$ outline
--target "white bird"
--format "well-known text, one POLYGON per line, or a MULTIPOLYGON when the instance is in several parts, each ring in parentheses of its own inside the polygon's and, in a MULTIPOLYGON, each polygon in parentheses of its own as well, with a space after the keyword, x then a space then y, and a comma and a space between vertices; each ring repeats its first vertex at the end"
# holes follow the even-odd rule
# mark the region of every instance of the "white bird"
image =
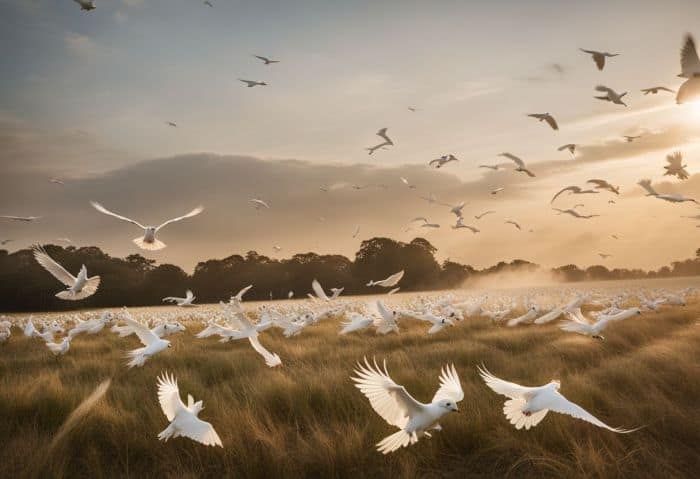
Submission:
POLYGON ((529 177, 535 177, 535 174, 526 168, 524 161, 518 157, 510 153, 505 152, 498 155, 499 156, 507 158, 513 161, 516 165, 515 171, 520 172, 526 173, 529 177))
POLYGON ((399 314, 398 312, 394 310, 390 311, 381 301, 376 301, 376 308, 379 315, 374 321, 374 326, 377 334, 385 335, 391 332, 399 333, 397 321, 399 314))
POLYGON ((438 316, 430 312, 424 312, 426 313, 411 314, 411 316, 419 320, 428 322, 432 324, 431 328, 428 330, 428 334, 434 334, 439 332, 447 326, 454 326, 454 322, 448 317, 438 316))
POLYGON ((491 195, 495 195, 503 191, 504 191, 505 188, 503 187, 499 187, 492 189, 490 192, 491 195))
POLYGON ((479 165, 479 168, 484 168, 496 171, 500 169, 500 165, 495 164, 493 165, 487 165, 481 164, 483 165, 479 165))
POLYGON ((65 182, 57 178, 50 178, 49 181, 51 183, 61 185, 65 185, 65 182))
POLYGON ((187 437, 207 446, 216 446, 223 447, 221 440, 211 424, 198 418, 198 415, 204 407, 202 400, 195 402, 192 396, 188 394, 188 405, 184 404, 181 399, 177 381, 174 377, 165 373, 158 377, 158 399, 163 412, 170 423, 167 428, 158 434, 158 439, 164 441, 181 436, 187 437))
POLYGON ((513 327, 519 324, 533 320, 537 317, 539 310, 535 305, 529 307, 528 311, 524 314, 520 316, 511 319, 507 322, 507 326, 513 327))
POLYGON ((261 199, 255 198, 249 200, 249 202, 253 204, 256 210, 260 210, 261 208, 270 209, 270 208, 269 204, 265 201, 261 199))
POLYGON ((564 331, 576 333, 589 336, 595 339, 605 339, 600 333, 609 325, 611 321, 617 321, 626 319, 635 315, 640 315, 642 311, 638 308, 631 308, 612 315, 600 315, 595 323, 591 323, 584 317, 579 308, 572 311, 567 312, 568 316, 570 320, 563 323, 560 327, 564 331))
POLYGON ((108 311, 103 313, 99 318, 92 319, 85 321, 75 318, 76 324, 67 334, 72 338, 82 333, 93 334, 97 334, 108 324, 114 320, 114 315, 108 311))
POLYGON ((410 189, 414 189, 417 187, 409 182, 406 178, 402 177, 400 177, 400 180, 410 189))
POLYGON ((560 381, 554 380, 544 386, 534 387, 523 386, 497 378, 483 367, 478 367, 479 373, 487 386, 497 393, 509 398, 504 405, 503 412, 506 417, 518 430, 524 427, 527 431, 542 421, 549 411, 567 415, 593 424, 617 433, 627 433, 635 431, 611 427, 601 421, 578 405, 570 401, 559 393, 560 381))
POLYGON ((559 127, 554 117, 549 113, 536 113, 534 114, 528 114, 527 116, 537 119, 541 122, 544 121, 554 130, 559 130, 559 127))
POLYGON ((622 99, 628 92, 619 93, 619 94, 612 89, 608 87, 601 85, 597 85, 594 90, 605 93, 605 96, 595 96, 594 98, 605 101, 607 101, 627 107, 627 104, 622 101, 622 99))
POLYGON ((331 288, 332 296, 330 297, 326 294, 318 280, 314 279, 312 282, 312 288, 317 298, 328 302, 334 300, 343 292, 344 288, 331 288))
POLYGON ((230 302, 235 303, 241 303, 244 295, 254 286, 252 284, 243 288, 235 295, 230 298, 230 302))
POLYGON ((61 342, 61 343, 47 342, 46 344, 47 348, 56 356, 61 356, 66 354, 70 347, 71 336, 65 336, 61 342))
POLYGON ((259 81, 255 81, 240 79, 238 80, 244 83, 245 83, 248 88, 250 88, 258 86, 267 86, 266 82, 259 81))
POLYGON ((567 186, 555 194, 551 200, 549 204, 553 203, 556 198, 560 195, 566 192, 570 194, 596 194, 600 192, 593 190, 584 190, 578 186, 567 186))
POLYGON ((463 228, 468 229, 473 232, 471 233, 477 233, 481 231, 475 227, 469 225, 465 225, 464 222, 464 218, 460 216, 460 217, 457 218, 456 224, 452 226, 452 229, 461 229, 463 228))
POLYGON ((602 71, 605 65, 606 58, 610 58, 620 55, 618 54, 614 54, 606 52, 600 52, 592 50, 588 50, 580 48, 581 51, 591 55, 598 69, 602 71))
POLYGON ((203 3, 205 5, 210 7, 211 8, 215 7, 214 6, 211 2, 210 0, 204 0, 203 3))
POLYGON ((196 298, 191 290, 187 290, 185 298, 179 297, 166 297, 161 300, 164 302, 168 302, 176 304, 179 307, 192 307, 197 306, 192 303, 196 298))
POLYGON ((257 55, 253 55, 254 57, 259 59, 260 60, 266 65, 274 64, 275 63, 279 63, 279 61, 277 60, 273 60, 264 56, 257 55))
POLYGON ((130 326, 141 342, 145 346, 131 351, 127 354, 131 359, 127 364, 129 368, 138 367, 142 367, 148 359, 163 351, 171 346, 170 341, 160 338, 152 331, 142 324, 136 321, 127 313, 123 319, 126 324, 130 326))
POLYGON ((353 233, 352 237, 353 239, 357 238, 358 235, 360 231, 360 227, 361 226, 357 225, 356 226, 353 233))
POLYGON ((170 121, 166 121, 165 124, 171 127, 177 128, 176 127, 178 126, 177 123, 170 121))
POLYGON ((380 286, 386 288, 395 287, 402 278, 404 274, 404 269, 399 272, 391 275, 385 279, 376 281, 372 280, 369 281, 366 286, 370 287, 373 286, 380 286))
POLYGON ((87 11, 94 10, 96 7, 94 0, 74 0, 74 2, 78 4, 81 8, 82 11, 87 11))
POLYGON ((651 179, 643 179, 636 183, 647 191, 647 196, 652 196, 666 201, 675 203, 692 202, 699 204, 695 199, 689 198, 679 194, 660 194, 656 192, 651 183, 651 179))
POLYGON ((613 256, 612 254, 600 253, 597 254, 604 260, 609 258, 613 256))
POLYGON ((91 204, 96 210, 102 213, 116 218, 123 221, 136 225, 144 230, 144 236, 133 239, 132 242, 142 249, 152 251, 162 250, 167 245, 156 238, 156 233, 169 224, 199 215, 205 209, 200 206, 194 209, 185 215, 168 220, 158 226, 145 226, 136 221, 120 215, 106 209, 99 203, 92 201, 91 204))
POLYGON ((279 253, 282 249, 283 248, 277 245, 273 245, 272 248, 276 253, 279 253))
POLYGON ((386 360, 382 371, 375 361, 372 366, 365 357, 364 364, 358 363, 353 380, 356 386, 369 400, 373 410, 389 424, 400 429, 399 431, 385 438, 377 444, 378 451, 386 454, 415 443, 423 436, 430 437, 430 430, 440 430, 439 420, 447 413, 459 411, 457 403, 463 399, 464 395, 459 378, 453 365, 444 365, 440 377, 440 387, 430 403, 421 403, 413 398, 404 387, 394 382, 390 377, 386 368, 386 360))
POLYGON ((665 171, 664 176, 670 175, 675 176, 679 179, 684 180, 689 178, 689 174, 685 169, 687 165, 682 164, 683 160, 683 156, 680 151, 676 151, 666 156, 666 160, 668 164, 664 167, 665 171))
POLYGON ((356 312, 350 312, 345 314, 348 321, 341 322, 343 327, 338 334, 342 335, 361 330, 368 328, 373 325, 374 319, 370 317, 365 316, 356 312))
POLYGON ((442 157, 430 161, 428 166, 432 166, 437 169, 442 168, 444 165, 454 161, 458 161, 460 160, 453 155, 451 154, 447 154, 449 155, 440 156, 442 157))
POLYGON ((643 137, 641 136, 643 135, 633 136, 624 135, 623 137, 624 137, 627 143, 631 143, 636 140, 643 137))
POLYGON ((235 319, 239 324, 238 334, 233 339, 240 339, 247 338, 253 349, 263 357, 267 366, 272 368, 282 364, 280 357, 276 354, 273 354, 261 345, 258 339, 258 328, 250 320, 242 310, 234 305, 232 308, 227 305, 222 305, 226 310, 230 310, 233 314, 235 319))
POLYGON ((64 300, 80 300, 88 297, 94 294, 97 290, 100 284, 100 276, 96 276, 88 277, 85 265, 82 265, 77 277, 73 276, 62 266, 50 257, 46 251, 40 246, 34 246, 32 249, 36 261, 52 275, 67 287, 67 289, 56 294, 55 296, 64 300))
POLYGON ((690 102, 700 98, 700 59, 692 36, 687 35, 685 39, 684 45, 681 51, 681 74, 677 76, 687 79, 680 87, 675 101, 679 104, 690 102))
POLYGON ((5 219, 14 220, 12 221, 31 222, 41 218, 40 216, 22 216, 4 215, 0 215, 0 218, 5 219))

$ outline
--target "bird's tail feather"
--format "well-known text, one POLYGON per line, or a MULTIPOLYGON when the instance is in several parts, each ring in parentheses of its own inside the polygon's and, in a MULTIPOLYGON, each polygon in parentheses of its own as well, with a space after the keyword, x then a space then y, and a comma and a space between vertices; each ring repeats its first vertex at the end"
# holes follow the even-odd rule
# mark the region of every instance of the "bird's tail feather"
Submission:
POLYGON ((167 442, 173 435, 175 431, 173 426, 171 423, 167 428, 162 431, 158 434, 158 438, 159 440, 167 442))
POLYGON ((543 409, 528 416, 523 411, 526 404, 525 400, 521 398, 514 399, 511 399, 505 402, 503 410, 504 414, 510 423, 514 425, 517 430, 524 428, 527 430, 535 426, 542 421, 548 412, 548 409, 543 409))
POLYGON ((132 240, 134 244, 136 244, 139 248, 150 251, 157 251, 162 249, 166 247, 167 245, 161 241, 155 238, 152 242, 146 242, 143 237, 137 237, 132 240))
POLYGON ((80 292, 75 293, 70 290, 65 290, 58 293, 55 296, 63 300, 73 300, 71 301, 80 300, 86 298, 94 294, 97 290, 99 286, 100 282, 100 276, 96 276, 87 280, 87 281, 83 288, 80 292))
POLYGON ((415 442, 417 438, 414 440, 410 434, 403 430, 400 430, 395 433, 381 440, 377 445, 377 450, 383 454, 388 454, 415 442))
POLYGON ((139 348, 128 352, 127 357, 132 358, 127 364, 128 368, 138 367, 142 367, 145 363, 147 357, 143 354, 146 348, 139 348))

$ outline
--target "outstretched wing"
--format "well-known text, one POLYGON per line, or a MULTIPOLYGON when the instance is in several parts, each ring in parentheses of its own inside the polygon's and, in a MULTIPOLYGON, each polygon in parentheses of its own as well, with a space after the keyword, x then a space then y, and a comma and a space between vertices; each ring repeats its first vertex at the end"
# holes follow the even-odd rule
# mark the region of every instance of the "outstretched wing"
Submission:
POLYGON ((180 434, 207 446, 216 446, 223 447, 222 443, 220 438, 210 423, 202 420, 193 414, 186 417, 180 424, 180 434))
POLYGON ((654 189, 652 186, 651 180, 649 179, 641 179, 637 184, 646 190, 649 195, 653 196, 657 196, 658 194, 654 189))
POLYGON ((556 121, 553 116, 549 115, 547 115, 546 117, 545 115, 545 120, 549 125, 552 129, 557 130, 559 129, 558 125, 556 121))
POLYGON ((126 217, 122 216, 111 211, 107 209, 97 202, 91 201, 90 204, 98 211, 104 214, 114 217, 118 219, 138 226, 143 229, 146 229, 146 227, 136 221, 126 217))
POLYGON ((489 372, 484 366, 478 366, 477 368, 481 377, 485 382, 487 386, 497 393, 513 399, 525 397, 532 392, 535 388, 518 385, 518 384, 506 381, 496 377, 489 372))
POLYGON ((553 391, 550 395, 547 396, 548 401, 545 408, 555 412, 568 415, 591 423, 595 425, 617 433, 629 433, 636 430, 630 430, 612 427, 606 424, 594 416, 578 405, 572 402, 567 399, 557 391, 553 391))
POLYGON ((552 199, 551 198, 550 204, 554 202, 555 199, 563 193, 569 191, 576 191, 581 189, 575 186, 569 186, 564 188, 555 194, 552 199))
POLYGON ((681 51, 681 67, 683 75, 689 77, 700 74, 700 62, 693 37, 687 34, 684 45, 681 51))
POLYGON ((359 362, 355 371, 356 376, 351 378, 355 382, 355 386, 368 398, 373 409, 389 424, 399 428, 404 428, 408 422, 410 416, 417 414, 422 408, 422 404, 417 401, 408 393, 404 387, 394 382, 387 373, 385 361, 383 371, 379 368, 375 360, 372 366, 365 356, 364 365, 359 362))
POLYGON ((194 209, 188 213, 182 216, 168 220, 156 228, 156 232, 169 224, 183 220, 197 215, 201 213, 204 209, 202 206, 199 206, 194 209))
POLYGON ((327 295, 318 281, 318 280, 314 279, 312 282, 312 288, 317 297, 322 300, 326 301, 330 301, 330 300, 327 295))
POLYGON ((46 251, 41 246, 36 246, 32 248, 36 261, 57 279, 66 286, 70 287, 75 285, 76 278, 58 263, 50 257, 46 251))
POLYGON ((454 364, 443 366, 440 377, 440 387, 431 401, 434 402, 444 399, 450 399, 456 402, 461 401, 464 397, 464 393, 458 376, 454 364))
POLYGON ((518 157, 510 153, 504 152, 506 153, 501 153, 499 156, 507 158, 511 160, 516 163, 517 166, 521 167, 525 167, 525 165, 523 161, 518 157))
POLYGON ((172 421, 179 410, 185 409, 185 405, 181 400, 177 380, 166 372, 157 378, 158 392, 158 397, 161 408, 169 421, 172 421))
POLYGON ((277 354, 273 354, 260 344, 257 335, 253 335, 248 337, 250 343, 254 350, 260 354, 264 359, 266 363, 269 367, 274 367, 282 364, 280 358, 277 354))
POLYGON ((124 312, 127 313, 123 319, 126 324, 132 328, 134 332, 142 343, 147 346, 160 339, 155 333, 142 324, 136 321, 132 318, 128 312, 124 312))

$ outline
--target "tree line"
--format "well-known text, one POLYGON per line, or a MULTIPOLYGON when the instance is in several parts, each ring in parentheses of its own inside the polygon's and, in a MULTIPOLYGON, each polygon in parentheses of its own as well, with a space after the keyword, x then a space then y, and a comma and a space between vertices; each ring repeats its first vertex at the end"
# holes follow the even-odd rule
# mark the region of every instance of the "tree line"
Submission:
MULTIPOLYGON (((384 289, 365 286, 369 280, 382 279, 401 270, 406 272, 399 285, 402 291, 427 291, 458 287, 469 280, 500 273, 547 272, 540 265, 521 260, 502 262, 481 270, 449 260, 439 263, 435 258, 436 248, 423 238, 416 238, 407 243, 381 237, 363 241, 353 260, 341 255, 320 255, 312 252, 296 254, 287 259, 276 259, 251 251, 243 255, 235 254, 222 259, 212 259, 198 263, 191 275, 173 264, 159 264, 136 253, 123 258, 112 257, 96 247, 46 245, 45 249, 56 260, 74 274, 84 264, 91 275, 101 275, 101 286, 96 294, 80 302, 61 301, 53 296, 64 287, 36 262, 30 248, 12 252, 0 249, 0 311, 35 311, 106 307, 159 305, 164 297, 183 294, 187 288, 193 290, 200 304, 226 300, 240 289, 251 284, 255 286, 246 294, 246 300, 285 299, 291 294, 295 297, 306 297, 313 279, 318 279, 325 288, 344 287, 344 295, 384 293, 384 289)), ((549 270, 554 279, 564 282, 674 277, 700 275, 700 248, 695 258, 674 262, 655 271, 644 271, 640 269, 609 269, 601 264, 582 269, 575 265, 567 265, 549 270)))

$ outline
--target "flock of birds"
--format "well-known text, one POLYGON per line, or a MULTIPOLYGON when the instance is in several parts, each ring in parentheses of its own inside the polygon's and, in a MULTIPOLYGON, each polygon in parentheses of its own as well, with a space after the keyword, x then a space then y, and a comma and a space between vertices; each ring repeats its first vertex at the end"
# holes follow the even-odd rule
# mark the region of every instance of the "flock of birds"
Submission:
MULTIPOLYGON (((603 332, 615 324, 664 307, 684 306, 688 300, 696 297, 696 289, 691 287, 678 291, 654 289, 595 290, 533 289, 520 293, 496 291, 456 298, 453 292, 421 296, 393 297, 403 276, 401 271, 384 279, 368 281, 368 286, 385 288, 385 297, 376 301, 342 296, 343 287, 331 288, 329 294, 316 279, 312 283, 308 298, 293 302, 262 303, 253 308, 243 309, 243 297, 254 285, 245 287, 227 301, 219 303, 219 309, 191 310, 184 320, 182 310, 147 312, 141 320, 135 319, 126 307, 116 313, 107 310, 96 317, 91 312, 69 313, 39 317, 0 317, 0 343, 10 339, 12 327, 20 328, 26 337, 40 339, 57 359, 69 353, 72 340, 80 335, 98 335, 108 327, 120 337, 135 335, 143 345, 126 353, 128 368, 140 367, 172 347, 169 336, 197 329, 196 339, 216 338, 223 343, 246 339, 270 368, 281 366, 282 358, 261 345, 260 335, 271 328, 280 329, 285 339, 300 336, 305 329, 323 322, 337 321, 340 335, 375 333, 381 335, 401 333, 400 325, 409 322, 427 324, 427 335, 448 335, 450 330, 467 321, 490 321, 493 325, 510 328, 527 326, 536 327, 559 320, 559 329, 603 341, 603 332)), ((392 380, 385 366, 366 359, 357 366, 351 379, 368 400, 375 412, 397 431, 380 441, 376 449, 385 455, 440 430, 440 422, 447 413, 459 411, 457 404, 465 398, 455 365, 445 365, 439 379, 440 387, 430 402, 424 403, 413 398, 405 388, 392 380)), ((628 433, 636 430, 611 427, 561 394, 559 381, 554 380, 542 386, 524 386, 497 378, 481 365, 477 370, 486 385, 496 393, 507 397, 503 409, 506 419, 517 429, 529 429, 539 424, 549 411, 571 416, 616 433, 628 433)), ((157 380, 158 399, 169 424, 157 437, 163 441, 182 436, 209 446, 224 446, 213 426, 198 417, 204 405, 189 395, 187 405, 181 400, 176 378, 165 372, 157 380)), ((188 291, 185 297, 167 297, 163 299, 181 308, 196 308, 194 293, 188 291)), ((34 250, 38 261, 56 267, 42 249, 34 250)), ((92 280, 82 273, 84 283, 92 280)))
MULTIPOLYGON (((418 297, 390 307, 388 296, 397 292, 403 275, 402 270, 384 279, 370 280, 366 286, 386 288, 388 297, 371 303, 341 297, 344 288, 333 288, 329 295, 317 280, 312 283, 308 301, 260 305, 254 320, 242 306, 243 297, 252 284, 221 304, 217 314, 194 314, 188 327, 203 326, 195 336, 199 339, 218 337, 221 342, 247 340, 269 367, 279 367, 283 360, 260 344, 260 334, 271 328, 278 328, 286 338, 298 337, 307 327, 341 317, 339 335, 345 335, 373 329, 378 334, 400 333, 400 322, 414 320, 429 325, 428 335, 447 334, 450 328, 469 318, 489 318, 493 323, 513 327, 529 324, 540 325, 561 319, 560 330, 603 340, 602 332, 620 321, 629 320, 645 311, 655 311, 664 305, 683 305, 694 290, 652 292, 646 291, 626 292, 613 297, 600 291, 579 294, 565 302, 560 298, 546 302, 527 297, 520 304, 511 296, 505 295, 495 298, 484 296, 458 300, 449 293, 432 298, 418 297)), ((447 413, 459 411, 458 404, 465 397, 455 365, 445 365, 439 377, 439 388, 429 403, 420 402, 390 377, 386 365, 365 359, 357 364, 352 380, 379 416, 398 430, 378 443, 376 448, 385 455, 442 429, 440 422, 447 413)), ((147 322, 137 321, 125 307, 120 313, 105 312, 95 319, 88 312, 63 315, 43 321, 32 318, 0 318, 0 342, 10 340, 12 327, 20 327, 24 335, 44 341, 48 350, 58 358, 69 353, 71 341, 79 335, 97 335, 109 326, 114 334, 137 337, 143 346, 128 352, 128 368, 139 367, 170 348, 169 335, 187 332, 188 328, 178 320, 178 314, 154 313, 147 322)), ((634 431, 611 427, 559 393, 561 382, 554 380, 542 386, 529 387, 499 379, 482 366, 477 370, 487 387, 506 398, 503 409, 506 418, 517 429, 529 429, 539 424, 550 411, 571 416, 616 433, 626 433, 634 431)), ((224 446, 212 424, 198 418, 204 404, 189 395, 186 403, 182 402, 176 377, 165 372, 157 380, 158 400, 169 424, 157 437, 164 441, 182 436, 210 446, 224 446)), ((36 261, 66 287, 55 295, 62 300, 82 300, 94 294, 100 286, 100 276, 89 276, 85 265, 74 276, 56 261, 39 245, 33 250, 36 261)), ((92 206, 100 213, 137 226, 143 233, 132 242, 142 250, 157 251, 167 246, 155 236, 166 226, 199 215, 204 210, 201 206, 157 226, 146 226, 92 201, 92 206)), ((685 79, 676 96, 678 104, 700 97, 700 62, 692 37, 688 36, 681 51, 681 77, 685 79)), ((585 186, 573 185, 564 187, 551 198, 551 205, 562 195, 620 194, 619 187, 595 177, 586 181, 585 186)), ((664 174, 684 180, 689 176, 681 152, 668 155, 664 174)), ((648 178, 637 183, 652 197, 674 203, 699 202, 681 195, 657 193, 648 178)), ((595 98, 616 105, 627 106, 624 100, 627 94, 599 84, 595 98)), ((465 222, 463 203, 445 204, 456 219, 452 229, 467 229, 477 234, 479 229, 465 222)), ((513 171, 532 177, 537 176, 522 158, 505 151, 498 156, 513 162, 513 171)), ((375 133, 382 141, 365 149, 371 155, 396 145, 385 127, 375 133)), ((189 290, 184 297, 167 297, 162 300, 183 308, 195 307, 195 295, 189 290)), ((591 56, 600 71, 617 54, 582 49, 591 56)), ((431 167, 440 169, 460 161, 454 154, 446 154, 427 163, 431 167)), ((527 115, 558 131, 559 125, 551 113, 534 113, 527 115)), ((571 208, 553 208, 557 213, 588 220, 599 215, 579 213, 577 205, 571 208)), ((424 217, 415 217, 411 223, 423 228, 440 228, 439 224, 424 217)), ((641 90, 644 95, 676 92, 662 85, 641 90)), ((89 0, 73 0, 85 11, 95 10, 95 2, 89 0)), ((263 199, 254 198, 249 200, 256 209, 269 209, 270 205, 263 199)), ((249 88, 268 86, 264 81, 238 79, 249 88)), ((40 217, 4 215, 0 218, 28 222, 40 217)), ((557 149, 575 156, 577 144, 565 144, 557 149)), ((267 66, 280 62, 264 56, 254 55, 267 66)), ((479 166, 493 171, 506 168, 501 164, 479 166)), ((402 176, 401 181, 409 190, 417 188, 402 176)), ((496 211, 488 210, 474 216, 478 220, 496 211)), ((431 194, 424 198, 430 203, 437 203, 435 196, 431 194)), ((523 229, 517 221, 507 220, 514 228, 523 229)), ((504 187, 497 187, 490 194, 497 195, 504 187)), ((640 137, 628 136, 625 141, 632 142, 640 137)), ((177 123, 168 120, 167 126, 177 127, 177 123)), ((60 179, 51 179, 52 183, 63 184, 60 179)))

